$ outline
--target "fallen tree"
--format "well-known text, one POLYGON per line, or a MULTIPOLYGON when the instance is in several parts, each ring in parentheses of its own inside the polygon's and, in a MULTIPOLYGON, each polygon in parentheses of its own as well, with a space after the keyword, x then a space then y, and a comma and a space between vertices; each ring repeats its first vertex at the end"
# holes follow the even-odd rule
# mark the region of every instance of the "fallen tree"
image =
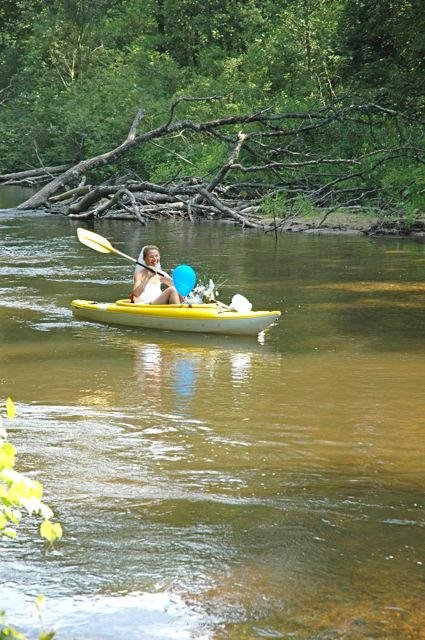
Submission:
MULTIPOLYGON (((336 209, 354 210, 363 206, 375 207, 385 212, 397 209, 397 196, 408 184, 379 184, 379 173, 385 165, 405 159, 412 163, 424 164, 424 150, 406 141, 405 126, 415 126, 404 114, 373 104, 352 104, 336 107, 332 106, 314 113, 271 113, 269 108, 250 114, 230 116, 199 122, 192 119, 174 119, 178 105, 184 101, 217 100, 216 96, 206 98, 181 98, 172 104, 167 121, 162 125, 146 132, 138 132, 145 114, 142 109, 137 112, 126 138, 120 145, 105 153, 83 160, 71 167, 65 167, 34 195, 17 208, 22 209, 48 208, 53 212, 84 220, 105 217, 131 218, 144 224, 165 216, 226 218, 244 226, 268 230, 285 228, 305 205, 320 212, 320 225, 336 209), (113 163, 136 147, 149 144, 160 138, 167 140, 183 132, 193 140, 220 140, 228 146, 227 158, 208 179, 194 176, 175 178, 164 184, 145 181, 131 174, 100 185, 85 184, 87 174, 99 167, 113 163), (326 146, 327 139, 336 141, 336 136, 347 127, 364 135, 365 127, 381 140, 389 121, 401 129, 397 146, 370 143, 364 153, 339 158, 335 150, 337 144, 326 146), (254 176, 252 182, 240 179, 248 175, 254 176)), ((18 174, 3 174, 0 183, 12 175, 18 180, 18 174)))

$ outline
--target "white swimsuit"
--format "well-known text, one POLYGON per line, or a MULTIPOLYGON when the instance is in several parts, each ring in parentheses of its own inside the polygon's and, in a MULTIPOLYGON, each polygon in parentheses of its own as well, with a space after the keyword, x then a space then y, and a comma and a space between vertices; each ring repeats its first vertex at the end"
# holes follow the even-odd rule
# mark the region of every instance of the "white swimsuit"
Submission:
POLYGON ((154 276, 146 285, 144 290, 135 300, 136 303, 140 303, 149 304, 156 300, 162 292, 160 279, 154 276))

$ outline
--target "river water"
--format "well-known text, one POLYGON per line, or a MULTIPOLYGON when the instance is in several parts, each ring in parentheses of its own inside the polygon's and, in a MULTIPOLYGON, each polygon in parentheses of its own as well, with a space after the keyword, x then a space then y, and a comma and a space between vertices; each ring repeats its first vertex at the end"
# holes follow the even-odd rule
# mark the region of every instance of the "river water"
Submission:
POLYGON ((0 542, 0 607, 7 610, 9 621, 36 638, 40 627, 32 605, 38 594, 45 594, 43 624, 56 630, 58 640, 164 639, 241 640, 263 638, 332 639, 425 639, 425 522, 424 338, 425 246, 423 241, 334 236, 281 235, 277 241, 270 235, 214 224, 166 223, 145 228, 130 222, 103 221, 93 227, 122 251, 136 257, 141 246, 153 241, 161 247, 163 269, 188 262, 201 274, 221 281, 220 298, 227 303, 235 292, 247 296, 257 309, 281 309, 282 318, 260 338, 213 337, 112 327, 74 320, 69 306, 73 297, 110 301, 129 294, 133 265, 117 256, 99 254, 81 245, 76 238, 77 224, 63 217, 5 210, 0 213, 0 398, 13 397, 19 414, 8 426, 9 438, 18 449, 17 468, 44 483, 46 500, 63 526, 64 539, 51 550, 37 537, 36 524, 27 521, 17 541, 0 542))

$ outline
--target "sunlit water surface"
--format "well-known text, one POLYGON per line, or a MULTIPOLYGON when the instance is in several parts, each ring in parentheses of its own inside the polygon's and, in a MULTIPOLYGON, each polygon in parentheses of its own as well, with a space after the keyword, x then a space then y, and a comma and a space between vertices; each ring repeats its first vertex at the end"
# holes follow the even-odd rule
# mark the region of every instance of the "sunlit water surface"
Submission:
POLYGON ((425 638, 425 550, 424 307, 425 245, 422 241, 344 237, 273 236, 210 224, 161 224, 143 228, 129 222, 103 222, 94 228, 122 251, 136 257, 141 246, 152 241, 160 245, 164 269, 186 262, 222 283, 219 296, 227 303, 235 292, 247 296, 256 308, 281 309, 281 321, 258 339, 202 336, 111 327, 74 320, 69 303, 75 297, 108 301, 129 295, 132 265, 117 256, 94 253, 76 240, 76 223, 57 216, 2 211, 0 215, 0 398, 14 397, 19 416, 8 426, 10 439, 18 450, 17 468, 44 482, 46 498, 63 526, 64 538, 52 551, 37 537, 36 522, 26 521, 18 540, 0 542, 0 608, 6 609, 9 621, 35 638, 41 627, 32 605, 38 594, 44 593, 43 625, 56 629, 58 639, 208 639, 294 638, 305 639, 425 638))

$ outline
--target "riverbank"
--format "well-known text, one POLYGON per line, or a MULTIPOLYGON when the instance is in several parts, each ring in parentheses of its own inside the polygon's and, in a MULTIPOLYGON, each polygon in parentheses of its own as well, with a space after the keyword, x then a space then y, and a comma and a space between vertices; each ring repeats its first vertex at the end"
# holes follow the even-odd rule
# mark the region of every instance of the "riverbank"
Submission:
POLYGON ((289 217, 281 219, 264 219, 264 224, 275 226, 280 232, 297 233, 303 233, 315 235, 326 235, 337 234, 379 236, 412 237, 425 237, 425 214, 418 215, 412 220, 408 220, 397 217, 386 217, 357 212, 356 213, 336 211, 328 214, 321 213, 316 215, 289 217))
MULTIPOLYGON (((359 210, 337 211, 310 213, 306 215, 289 213, 283 216, 262 216, 258 215, 248 216, 248 220, 256 224, 267 233, 278 231, 280 233, 300 233, 316 235, 327 235, 336 234, 378 236, 411 237, 425 237, 425 213, 417 215, 414 219, 410 219, 393 216, 375 215, 369 212, 359 210)), ((0 213, 3 208, 16 207, 35 191, 33 190, 10 186, 0 186, 0 213)), ((170 216, 170 212, 164 213, 159 206, 147 223, 168 220, 172 217, 177 220, 185 219, 183 212, 179 211, 170 216)), ((69 206, 56 203, 48 208, 33 209, 33 213, 68 215, 69 206)), ((126 221, 138 221, 132 213, 122 211, 118 213, 109 213, 102 217, 106 219, 114 219, 126 221)), ((222 216, 205 215, 200 217, 215 221, 237 225, 241 222, 222 214, 222 216)))

